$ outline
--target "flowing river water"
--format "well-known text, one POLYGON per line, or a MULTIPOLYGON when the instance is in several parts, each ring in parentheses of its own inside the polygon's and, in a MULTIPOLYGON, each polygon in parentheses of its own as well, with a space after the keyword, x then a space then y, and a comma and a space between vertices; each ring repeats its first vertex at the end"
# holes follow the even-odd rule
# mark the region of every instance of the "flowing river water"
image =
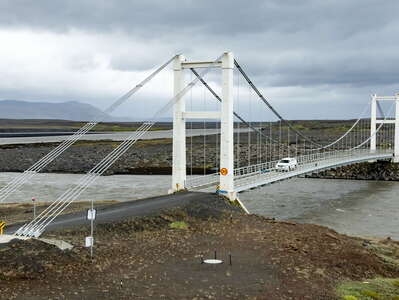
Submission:
MULTIPOLYGON (((313 223, 327 226, 341 233, 371 237, 391 237, 399 241, 399 182, 339 180, 317 179, 297 178, 241 193, 239 196, 250 212, 278 219, 289 220, 306 223, 313 223)), ((124 201, 165 194, 171 182, 171 177, 162 175, 115 175, 100 177, 78 200, 115 200, 124 201)), ((28 201, 35 196, 39 201, 52 201, 60 195, 70 186, 74 184, 82 175, 74 174, 39 174, 29 183, 25 184, 21 190, 8 197, 8 202, 17 202, 28 201)), ((0 188, 19 174, 17 173, 0 173, 0 188)))

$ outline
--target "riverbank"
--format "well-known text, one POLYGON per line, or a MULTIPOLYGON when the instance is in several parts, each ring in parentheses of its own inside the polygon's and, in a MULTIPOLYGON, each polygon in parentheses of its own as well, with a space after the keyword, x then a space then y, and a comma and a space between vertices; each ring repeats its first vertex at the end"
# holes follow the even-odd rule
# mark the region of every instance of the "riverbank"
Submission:
POLYGON ((308 175, 305 177, 312 178, 337 179, 364 180, 370 180, 393 181, 399 181, 399 164, 388 161, 377 161, 375 162, 370 162, 360 163, 352 165, 340 167, 308 175))
MULTIPOLYGON (((168 175, 172 173, 172 139, 140 140, 111 166, 104 175, 128 174, 135 175, 168 175)), ((120 144, 120 142, 104 140, 102 141, 78 141, 49 165, 44 168, 43 173, 86 173, 120 144)), ((219 164, 220 147, 216 142, 219 138, 218 134, 204 137, 198 136, 187 139, 187 164, 189 174, 199 175, 215 173, 219 164)), ((0 172, 23 172, 56 147, 58 143, 37 143, 35 144, 22 144, 0 145, 0 172)), ((260 158, 257 150, 259 146, 255 144, 248 145, 246 141, 247 133, 241 133, 241 146, 234 146, 240 155, 240 165, 249 165, 249 156, 252 164, 258 163, 260 158)), ((282 154, 288 150, 281 149, 282 154)), ((253 135, 252 140, 256 140, 253 135)))
MULTIPOLYGON (((96 225, 94 261, 90 259, 88 249, 83 247, 83 242, 89 231, 87 226, 46 233, 43 237, 62 239, 75 245, 71 251, 63 251, 35 240, 23 242, 19 241, 1 248, 0 269, 0 299, 40 299, 44 298, 93 299, 277 299, 339 299, 336 289, 342 282, 361 281, 376 277, 399 278, 399 243, 388 239, 381 241, 360 239, 338 234, 334 231, 321 226, 278 221, 254 215, 245 215, 225 203, 222 198, 216 203, 205 201, 186 207, 177 208, 154 216, 135 218, 116 223, 96 225), (215 250, 218 258, 225 261, 220 265, 201 264, 201 258, 213 258, 215 250), (231 253, 231 266, 229 259, 231 253)), ((399 287, 393 287, 399 293, 399 287)))
MULTIPOLYGON (((156 139, 154 140, 142 140, 137 142, 134 148, 128 151, 112 165, 105 175, 123 174, 142 175, 152 175, 150 174, 162 175, 171 174, 172 166, 172 139, 156 139)), ((120 142, 112 141, 78 141, 59 157, 45 168, 42 172, 51 173, 85 173, 93 167, 120 144, 120 142)), ((22 172, 28 168, 56 147, 57 143, 44 143, 42 144, 34 144, 4 145, 0 146, 0 172, 22 172)), ((209 146, 206 150, 206 159, 204 164, 204 150, 197 147, 193 148, 193 174, 204 174, 204 165, 206 173, 215 172, 211 167, 216 159, 216 147, 209 146)), ((191 165, 191 161, 187 162, 191 165)))

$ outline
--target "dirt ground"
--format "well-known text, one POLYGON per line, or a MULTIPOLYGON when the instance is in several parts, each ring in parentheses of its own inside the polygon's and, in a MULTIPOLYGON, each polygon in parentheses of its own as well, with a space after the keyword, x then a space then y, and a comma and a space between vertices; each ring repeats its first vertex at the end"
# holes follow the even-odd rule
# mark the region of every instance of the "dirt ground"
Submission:
POLYGON ((94 259, 89 258, 89 249, 82 247, 84 238, 89 232, 89 228, 83 227, 48 233, 45 237, 59 238, 74 244, 74 249, 65 252, 36 240, 24 241, 15 241, 9 245, 0 247, 0 299, 270 299, 338 299, 334 290, 341 281, 382 277, 399 278, 399 243, 391 240, 377 241, 348 237, 321 226, 277 221, 254 215, 245 215, 223 205, 211 205, 207 203, 199 203, 194 207, 178 209, 150 217, 132 219, 119 223, 97 225, 95 233, 95 244, 94 259), (210 265, 201 263, 202 258, 213 258, 216 252, 217 258, 224 260, 224 264, 210 265), (228 263, 231 254, 232 264, 228 263))

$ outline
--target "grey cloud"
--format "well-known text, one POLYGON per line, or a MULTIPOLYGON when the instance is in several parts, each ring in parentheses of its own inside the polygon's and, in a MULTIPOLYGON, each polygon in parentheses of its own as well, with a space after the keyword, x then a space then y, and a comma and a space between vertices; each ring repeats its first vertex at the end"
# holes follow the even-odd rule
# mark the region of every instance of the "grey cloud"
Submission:
POLYGON ((383 6, 380 1, 373 0, 353 1, 329 1, 307 0, 299 2, 294 0, 286 1, 271 0, 267 1, 243 1, 239 0, 221 1, 171 0, 167 1, 161 0, 133 1, 129 0, 111 1, 85 0, 76 1, 72 0, 59 1, 45 0, 40 1, 18 0, 3 0, 0 5, 0 23, 4 26, 18 27, 23 26, 34 27, 53 30, 67 30, 71 28, 77 28, 97 31, 112 30, 119 30, 127 32, 135 32, 148 33, 147 37, 155 37, 170 30, 174 32, 184 31, 188 29, 191 33, 200 32, 205 32, 213 34, 232 34, 271 31, 286 32, 296 32, 317 27, 328 33, 338 33, 342 36, 347 36, 357 31, 371 30, 384 26, 395 18, 399 3, 392 0, 385 1, 383 6))
MULTIPOLYGON (((189 57, 210 59, 225 50, 232 50, 249 74, 260 87, 266 90, 271 87, 303 87, 314 90, 313 96, 317 97, 320 87, 341 94, 343 99, 350 94, 357 95, 352 98, 359 102, 372 89, 387 92, 398 87, 399 69, 399 45, 396 40, 399 33, 399 21, 397 17, 399 2, 395 0, 338 1, 334 0, 286 0, 252 1, 232 0, 228 1, 160 0, 132 1, 128 0, 112 1, 84 0, 77 1, 67 0, 61 1, 45 0, 39 1, 17 0, 2 0, 0 4, 0 28, 49 31, 61 34, 77 31, 102 35, 118 35, 120 39, 138 39, 144 46, 138 49, 135 44, 121 42, 119 51, 110 53, 110 69, 126 71, 142 71, 150 68, 178 52, 184 52, 189 57)), ((82 57, 73 62, 71 67, 84 70, 96 67, 89 57, 82 57)))

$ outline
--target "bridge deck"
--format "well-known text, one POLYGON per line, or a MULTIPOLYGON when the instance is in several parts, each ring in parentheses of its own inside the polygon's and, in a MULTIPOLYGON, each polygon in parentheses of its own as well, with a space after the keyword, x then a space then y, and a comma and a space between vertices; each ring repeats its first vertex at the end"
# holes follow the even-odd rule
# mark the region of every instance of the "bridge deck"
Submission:
POLYGON ((363 155, 346 157, 340 157, 323 160, 317 160, 299 165, 295 170, 287 172, 279 172, 275 170, 266 170, 270 172, 263 173, 261 172, 255 175, 240 178, 235 181, 235 187, 237 192, 239 192, 260 186, 283 180, 305 174, 324 170, 341 166, 367 161, 378 159, 388 159, 392 158, 392 153, 364 153, 363 155))
MULTIPOLYGON (((240 168, 235 170, 235 188, 236 192, 240 192, 260 186, 287 179, 297 176, 305 174, 346 165, 367 161, 379 159, 391 159, 393 154, 391 150, 387 151, 381 150, 372 153, 368 150, 361 149, 349 152, 328 152, 298 157, 298 167, 294 170, 286 172, 277 172, 274 167, 277 162, 266 163, 240 168)), ((194 190, 205 190, 218 184, 219 176, 217 173, 196 178, 192 182, 197 183, 191 188, 194 190)))

